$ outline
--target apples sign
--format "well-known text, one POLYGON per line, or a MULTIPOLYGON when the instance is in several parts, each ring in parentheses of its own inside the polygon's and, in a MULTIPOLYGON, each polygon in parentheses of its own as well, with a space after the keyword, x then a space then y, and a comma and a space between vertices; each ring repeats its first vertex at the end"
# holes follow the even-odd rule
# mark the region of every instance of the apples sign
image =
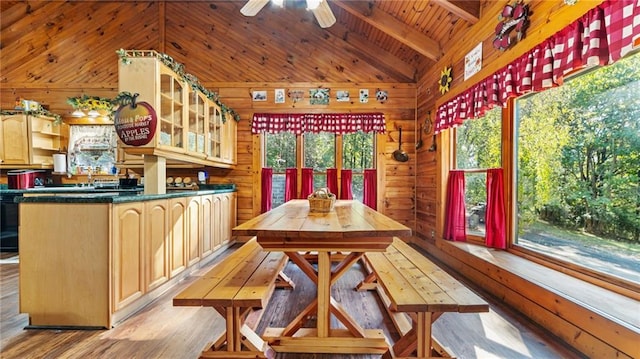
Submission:
POLYGON ((137 94, 125 103, 120 105, 116 112, 114 121, 116 132, 123 143, 133 146, 142 146, 147 144, 153 139, 156 130, 157 118, 156 112, 150 104, 146 102, 135 102, 137 94))

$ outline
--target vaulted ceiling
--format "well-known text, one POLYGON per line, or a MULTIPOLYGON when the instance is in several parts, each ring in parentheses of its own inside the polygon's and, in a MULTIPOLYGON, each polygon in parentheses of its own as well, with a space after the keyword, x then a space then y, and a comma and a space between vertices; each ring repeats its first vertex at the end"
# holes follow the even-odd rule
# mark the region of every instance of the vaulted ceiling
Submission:
POLYGON ((79 82, 83 75, 78 71, 93 63, 97 67, 88 76, 87 81, 107 82, 114 73, 112 68, 101 76, 101 61, 113 61, 114 51, 119 48, 138 49, 155 49, 168 54, 186 65, 188 72, 196 74, 204 81, 233 82, 414 82, 442 57, 455 34, 465 31, 478 22, 484 1, 478 0, 449 1, 445 0, 414 1, 374 0, 367 1, 327 0, 338 22, 324 30, 298 0, 286 0, 284 8, 269 4, 254 17, 245 17, 239 12, 247 0, 217 1, 194 0, 138 1, 4 1, 0 2, 1 49, 3 58, 1 82, 27 82, 36 78, 50 81, 79 82), (65 63, 71 70, 68 79, 52 79, 42 60, 29 64, 29 60, 44 56, 48 62, 65 63), (15 51, 23 51, 22 56, 7 56, 15 51), (13 74, 17 66, 21 70, 13 74))

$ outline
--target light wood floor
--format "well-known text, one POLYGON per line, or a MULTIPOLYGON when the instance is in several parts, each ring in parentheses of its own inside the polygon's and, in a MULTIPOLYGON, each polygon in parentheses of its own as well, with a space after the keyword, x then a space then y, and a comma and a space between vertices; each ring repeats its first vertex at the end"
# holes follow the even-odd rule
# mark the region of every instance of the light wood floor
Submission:
MULTIPOLYGON (((207 343, 224 329, 223 319, 212 308, 172 307, 171 298, 198 276, 205 272, 221 258, 216 258, 211 264, 193 273, 191 277, 162 295, 158 300, 110 330, 55 330, 23 329, 28 323, 27 314, 18 314, 18 263, 0 263, 0 358, 169 358, 184 359, 196 358, 207 343)), ((504 307, 496 299, 484 296, 491 304, 491 312, 478 314, 445 313, 434 325, 434 334, 457 358, 506 358, 513 359, 536 358, 581 358, 578 354, 571 351, 524 318, 504 307)), ((333 296, 365 327, 372 328, 390 324, 388 317, 382 313, 379 301, 375 293, 354 292, 353 287, 363 276, 360 268, 354 267, 334 287, 333 296)), ((277 290, 267 308, 258 328, 259 333, 267 326, 283 326, 304 307, 315 293, 314 285, 290 262, 284 271, 293 279, 297 286, 293 292, 277 290)), ((365 359, 380 358, 376 355, 353 355, 289 354, 279 353, 276 358, 283 359, 307 358, 320 359, 365 359)), ((398 335, 392 330, 386 330, 392 341, 398 335)), ((479 290, 468 284, 473 290, 479 290)))

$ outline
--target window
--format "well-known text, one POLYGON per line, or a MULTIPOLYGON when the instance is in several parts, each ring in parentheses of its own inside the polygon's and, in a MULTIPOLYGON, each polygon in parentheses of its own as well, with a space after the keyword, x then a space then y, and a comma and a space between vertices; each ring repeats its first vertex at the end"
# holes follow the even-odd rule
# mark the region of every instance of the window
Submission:
POLYGON ((515 104, 516 210, 515 218, 516 246, 560 261, 640 284, 640 187, 640 89, 640 55, 636 54, 609 66, 578 74, 559 87, 518 99, 515 104))
POLYGON ((316 188, 326 187, 326 168, 335 168, 336 158, 335 160, 336 148, 336 135, 324 132, 322 133, 306 133, 303 135, 304 145, 304 152, 303 167, 313 168, 314 172, 313 181, 313 187, 316 188))
POLYGON ((264 137, 265 141, 264 162, 266 166, 273 168, 272 199, 272 205, 274 208, 284 203, 285 175, 285 168, 296 167, 296 136, 288 132, 282 132, 277 134, 266 134, 264 137))
POLYGON ((465 195, 466 217, 466 234, 474 236, 485 237, 485 216, 487 199, 486 186, 486 169, 490 168, 501 167, 501 118, 502 110, 499 106, 486 112, 483 117, 465 121, 462 126, 457 127, 455 131, 455 163, 457 169, 465 170, 465 195))
POLYGON ((374 137, 374 133, 365 133, 360 131, 352 134, 343 135, 342 156, 342 169, 352 169, 352 190, 354 198, 362 202, 364 194, 364 169, 375 167, 374 160, 375 160, 374 137))
POLYGON ((272 206, 277 207, 284 202, 285 168, 314 168, 314 188, 326 187, 326 168, 337 168, 339 176, 342 169, 352 169, 352 188, 354 199, 363 201, 364 168, 375 168, 375 134, 358 131, 352 134, 338 135, 330 133, 306 133, 300 136, 287 132, 282 132, 277 134, 265 133, 264 137, 265 149, 264 166, 273 168, 272 206), (296 158, 296 149, 300 140, 302 151, 301 159, 296 158))

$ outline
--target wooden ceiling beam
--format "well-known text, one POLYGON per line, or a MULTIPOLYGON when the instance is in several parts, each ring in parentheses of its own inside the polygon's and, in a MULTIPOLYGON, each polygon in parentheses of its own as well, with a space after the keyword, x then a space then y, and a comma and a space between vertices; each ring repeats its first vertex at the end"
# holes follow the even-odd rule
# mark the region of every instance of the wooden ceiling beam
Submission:
POLYGON ((438 42, 419 31, 383 11, 375 8, 375 6, 362 6, 361 2, 349 2, 341 0, 334 0, 330 2, 356 17, 390 36, 424 56, 432 60, 437 61, 441 56, 441 49, 438 42))
POLYGON ((479 21, 480 11, 480 1, 465 1, 443 0, 432 0, 434 3, 450 12, 454 15, 466 21, 472 25, 477 23, 479 21))
POLYGON ((341 39, 352 48, 343 49, 360 57, 364 60, 370 63, 376 63, 380 64, 384 72, 395 77, 401 76, 412 82, 415 81, 415 77, 417 70, 414 66, 408 64, 389 52, 378 48, 373 50, 370 41, 365 37, 357 33, 338 23, 324 30, 331 33, 335 37, 341 39))

